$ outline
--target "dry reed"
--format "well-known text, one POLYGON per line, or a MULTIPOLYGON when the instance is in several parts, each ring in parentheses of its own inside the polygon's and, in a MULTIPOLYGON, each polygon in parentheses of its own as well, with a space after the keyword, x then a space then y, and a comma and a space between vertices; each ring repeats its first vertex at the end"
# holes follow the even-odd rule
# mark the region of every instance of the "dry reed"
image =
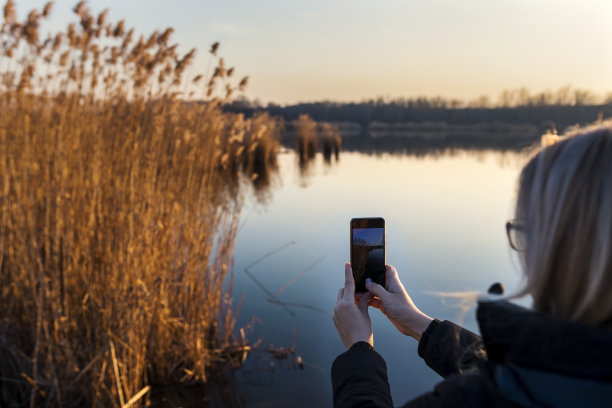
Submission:
POLYGON ((297 150, 299 161, 301 165, 306 163, 313 159, 316 155, 318 143, 317 132, 317 123, 305 114, 301 114, 297 120, 293 121, 293 126, 295 130, 297 141, 297 150))
POLYGON ((321 138, 323 150, 323 155, 325 162, 329 163, 333 154, 336 160, 339 160, 339 156, 341 143, 341 139, 340 132, 337 126, 327 123, 322 123, 320 126, 321 138))
POLYGON ((264 114, 246 121, 242 116, 223 113, 219 105, 247 83, 245 78, 234 88, 227 79, 230 73, 217 56, 218 42, 209 50, 219 65, 212 76, 188 81, 185 74, 196 50, 178 56, 176 44, 169 45, 172 29, 137 39, 124 22, 110 23, 106 11, 94 17, 84 1, 74 8, 79 20, 65 31, 41 40, 38 33, 41 18, 49 17, 50 4, 19 22, 13 1, 7 1, 0 32, 2 60, 0 90, 0 388, 0 406, 138 406, 146 403, 152 386, 176 383, 204 383, 217 371, 239 363, 248 347, 245 340, 233 337, 235 318, 228 285, 238 216, 244 191, 242 180, 259 180, 275 163, 279 123, 264 114), (184 101, 186 88, 203 81, 202 94, 209 98, 203 103, 184 101))

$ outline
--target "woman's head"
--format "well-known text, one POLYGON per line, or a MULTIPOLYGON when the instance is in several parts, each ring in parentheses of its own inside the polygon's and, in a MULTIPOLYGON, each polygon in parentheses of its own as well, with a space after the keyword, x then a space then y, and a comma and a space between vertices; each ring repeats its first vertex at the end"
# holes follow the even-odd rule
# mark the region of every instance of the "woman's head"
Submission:
POLYGON ((527 248, 522 254, 527 281, 525 292, 532 294, 535 309, 588 325, 612 327, 612 124, 577 130, 564 137, 558 142, 542 149, 530 160, 521 173, 516 213, 516 218, 523 224, 527 248))

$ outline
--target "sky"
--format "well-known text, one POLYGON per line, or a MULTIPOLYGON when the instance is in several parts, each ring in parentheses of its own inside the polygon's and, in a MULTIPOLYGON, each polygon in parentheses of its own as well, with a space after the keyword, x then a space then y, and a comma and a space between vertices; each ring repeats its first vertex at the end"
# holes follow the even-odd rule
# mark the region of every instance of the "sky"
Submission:
MULTIPOLYGON (((237 77, 249 75, 249 85, 243 96, 265 103, 290 104, 305 101, 329 100, 343 102, 382 97, 386 98, 438 96, 468 100, 487 95, 495 100, 502 90, 526 87, 534 92, 557 89, 567 85, 604 95, 612 90, 612 51, 608 43, 612 37, 612 1, 608 0, 375 0, 175 0, 171 2, 159 0, 93 0, 88 3, 95 14, 106 8, 110 9, 109 17, 113 22, 124 18, 128 26, 144 34, 171 26, 175 29, 173 38, 185 52, 194 47, 199 50, 192 70, 194 75, 206 72, 210 64, 209 46, 216 41, 222 42, 219 52, 229 66, 235 66, 237 77)), ((50 21, 45 27, 63 27, 75 18, 70 11, 77 1, 57 0, 50 21)), ((20 17, 34 7, 42 7, 44 1, 16 0, 20 17)))
POLYGON ((352 232, 353 241, 357 240, 361 240, 365 241, 366 245, 377 246, 384 245, 384 228, 362 228, 360 229, 353 229, 352 232))

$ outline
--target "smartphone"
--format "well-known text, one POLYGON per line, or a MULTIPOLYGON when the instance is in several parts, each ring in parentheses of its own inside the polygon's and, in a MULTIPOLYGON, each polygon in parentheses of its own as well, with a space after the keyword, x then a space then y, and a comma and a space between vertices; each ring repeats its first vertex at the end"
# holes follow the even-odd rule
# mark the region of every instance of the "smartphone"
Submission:
POLYGON ((350 222, 350 255, 353 274, 355 281, 355 292, 366 292, 365 281, 368 278, 384 287, 385 283, 386 262, 385 259, 385 220, 379 216, 374 218, 353 218, 350 222))

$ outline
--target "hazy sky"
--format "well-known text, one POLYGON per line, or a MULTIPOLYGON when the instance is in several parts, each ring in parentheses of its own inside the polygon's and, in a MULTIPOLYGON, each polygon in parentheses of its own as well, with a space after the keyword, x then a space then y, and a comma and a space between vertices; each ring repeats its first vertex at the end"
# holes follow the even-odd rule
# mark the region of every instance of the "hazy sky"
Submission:
MULTIPOLYGON (((146 34, 170 26, 175 28, 174 40, 186 51, 195 46, 199 51, 192 74, 206 71, 209 61, 208 47, 215 41, 221 41, 220 54, 230 66, 234 64, 238 76, 249 75, 251 80, 245 96, 265 102, 290 103, 325 99, 346 101, 377 97, 443 96, 469 100, 485 93, 495 99, 502 90, 525 86, 534 91, 553 90, 565 85, 588 89, 601 94, 612 91, 612 0, 375 0, 176 0, 172 1, 150 0, 95 0, 88 2, 95 13, 107 7, 113 22, 125 17, 127 24, 146 34)), ((78 1, 58 0, 52 15, 53 24, 65 24, 72 17, 69 11, 78 1)), ((33 7, 40 7, 45 1, 17 0, 20 16, 33 7)))

